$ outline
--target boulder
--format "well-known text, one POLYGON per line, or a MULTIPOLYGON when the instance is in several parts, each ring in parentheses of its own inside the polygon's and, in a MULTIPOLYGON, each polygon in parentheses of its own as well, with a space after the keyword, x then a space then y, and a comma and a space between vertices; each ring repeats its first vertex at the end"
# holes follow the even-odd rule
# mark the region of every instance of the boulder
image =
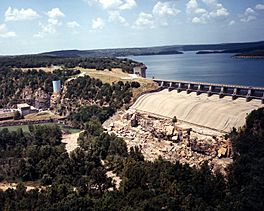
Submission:
POLYGON ((219 158, 224 157, 226 157, 227 149, 228 148, 222 147, 218 150, 218 156, 219 158))
POLYGON ((138 120, 136 118, 132 118, 131 121, 131 127, 137 127, 138 125, 138 120))
POLYGON ((166 126, 165 129, 166 133, 168 136, 172 136, 174 132, 174 127, 172 126, 166 126))

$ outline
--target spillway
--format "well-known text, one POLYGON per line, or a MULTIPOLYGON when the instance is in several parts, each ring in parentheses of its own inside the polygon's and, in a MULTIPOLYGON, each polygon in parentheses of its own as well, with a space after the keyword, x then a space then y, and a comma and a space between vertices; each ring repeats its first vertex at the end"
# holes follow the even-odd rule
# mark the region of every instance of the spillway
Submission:
POLYGON ((241 127, 245 124, 246 116, 253 110, 264 106, 256 98, 246 103, 244 98, 238 98, 234 101, 231 96, 226 96, 223 98, 219 98, 216 94, 209 97, 205 93, 198 95, 191 93, 187 94, 185 91, 179 92, 176 90, 168 91, 168 89, 161 90, 163 91, 145 94, 138 98, 131 108, 140 111, 147 112, 171 118, 175 115, 180 120, 189 123, 205 127, 224 132, 229 132, 233 127, 237 128, 241 127))

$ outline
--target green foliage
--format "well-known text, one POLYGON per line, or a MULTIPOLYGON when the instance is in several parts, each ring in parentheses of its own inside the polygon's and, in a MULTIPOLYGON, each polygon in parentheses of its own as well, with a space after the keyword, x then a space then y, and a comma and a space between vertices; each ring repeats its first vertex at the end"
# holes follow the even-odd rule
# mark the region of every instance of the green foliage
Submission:
POLYGON ((234 161, 230 168, 229 181, 230 189, 232 196, 227 199, 227 203, 231 204, 238 210, 263 210, 264 204, 263 198, 264 196, 264 178, 263 180, 264 171, 264 107, 254 111, 247 117, 246 125, 242 132, 237 134, 233 134, 233 143, 232 141, 234 152, 234 161))
POLYGON ((172 120, 173 123, 176 123, 177 121, 177 119, 175 115, 172 120))
POLYGON ((139 88, 140 87, 140 83, 136 81, 132 81, 134 82, 131 82, 131 87, 134 88, 139 88))
POLYGON ((67 85, 67 91, 64 97, 75 100, 79 99, 88 100, 93 100, 97 102, 97 104, 106 105, 107 105, 114 108, 120 108, 124 103, 128 103, 130 100, 132 96, 132 94, 130 90, 130 86, 121 82, 121 81, 116 84, 111 85, 107 83, 103 84, 99 79, 90 78, 89 76, 85 76, 83 77, 79 77, 75 80, 70 81, 67 85))
POLYGON ((14 114, 14 118, 13 116, 14 120, 17 120, 21 118, 20 112, 19 111, 15 111, 14 114))
POLYGON ((101 70, 115 68, 122 68, 126 72, 133 73, 133 67, 139 65, 139 63, 125 58, 124 59, 114 58, 103 58, 97 57, 93 58, 69 57, 64 57, 37 55, 22 55, 24 56, 6 57, 0 57, 0 67, 5 68, 9 67, 16 68, 32 68, 47 67, 51 67, 51 65, 58 66, 63 66, 66 68, 70 68, 79 67, 93 69, 101 70))
POLYGON ((36 71, 38 70, 31 70, 23 71, 19 69, 14 70, 8 67, 0 70, 0 94, 1 106, 5 106, 9 104, 13 105, 20 102, 18 101, 21 100, 21 93, 25 87, 31 88, 33 92, 40 88, 47 93, 52 93, 52 80, 59 79, 63 82, 70 77, 78 73, 78 71, 74 70, 56 70, 53 72, 45 72, 42 70, 36 71))
POLYGON ((192 168, 188 165, 183 165, 178 162, 172 163, 159 158, 153 162, 144 161, 144 158, 138 147, 131 148, 129 154, 125 141, 114 135, 110 135, 103 131, 100 121, 96 118, 91 117, 84 124, 84 131, 80 136, 78 141, 80 146, 68 155, 61 141, 61 131, 56 127, 37 127, 31 126, 30 133, 23 133, 23 131, 9 132, 6 128, 0 131, 1 158, 6 159, 13 155, 19 163, 6 167, 5 171, 11 168, 8 175, 1 171, 4 179, 12 178, 18 181, 32 181, 39 182, 43 185, 52 185, 40 191, 36 189, 27 192, 23 184, 19 184, 16 190, 9 189, 4 192, 0 190, 0 206, 2 210, 228 210, 263 210, 263 173, 263 156, 264 146, 263 137, 264 109, 262 108, 248 115, 246 125, 241 132, 234 131, 228 136, 233 138, 234 162, 229 168, 228 177, 224 178, 220 173, 212 174, 206 161, 200 168, 192 168), (111 170, 119 176, 122 180, 119 191, 111 185, 111 179, 106 176, 107 170, 111 170), (106 161, 103 167, 101 160, 106 161))

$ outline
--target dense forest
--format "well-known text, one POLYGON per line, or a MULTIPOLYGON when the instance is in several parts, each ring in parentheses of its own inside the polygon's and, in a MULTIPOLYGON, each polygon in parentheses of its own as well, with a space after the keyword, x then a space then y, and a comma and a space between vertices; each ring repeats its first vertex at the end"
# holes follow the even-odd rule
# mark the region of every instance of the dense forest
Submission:
POLYGON ((84 57, 86 58, 76 57, 59 57, 55 56, 35 55, 25 55, 21 56, 8 56, 0 57, 0 65, 1 69, 8 68, 8 67, 15 68, 34 68, 45 67, 58 66, 62 66, 65 68, 70 68, 79 67, 93 69, 101 70, 115 68, 121 68, 125 72, 133 73, 133 69, 134 67, 142 64, 126 58, 122 59, 118 58, 90 58, 84 57))
POLYGON ((9 189, 4 192, 0 191, 0 206, 2 210, 231 210, 263 210, 264 185, 263 187, 264 159, 264 109, 262 108, 248 115, 245 127, 240 132, 234 131, 229 134, 233 144, 234 154, 234 162, 230 167, 226 178, 219 173, 212 174, 206 162, 199 170, 176 162, 175 164, 159 159, 154 162, 147 162, 137 147, 128 150, 126 144, 121 138, 105 133, 98 118, 94 116, 85 121, 84 130, 79 139, 79 147, 68 155, 61 141, 61 132, 58 126, 31 126, 29 134, 19 130, 15 132, 10 132, 6 129, 0 131, 1 157, 10 158, 1 170, 1 179, 3 180, 19 182, 16 190, 9 189), (120 188, 116 189, 110 178, 105 175, 108 170, 115 172, 122 180, 120 188), (33 181, 41 184, 44 188, 27 191, 22 182, 33 181))
POLYGON ((70 81, 67 85, 67 90, 64 96, 76 105, 73 106, 71 102, 69 105, 65 104, 60 108, 60 112, 65 113, 65 111, 72 111, 69 115, 69 119, 73 127, 79 127, 94 115, 97 116, 100 121, 103 122, 115 113, 116 110, 129 103, 132 97, 132 89, 137 87, 141 85, 137 82, 127 83, 129 82, 124 83, 120 81, 111 85, 107 83, 103 84, 100 80, 91 78, 88 76, 80 77, 75 80, 70 81), (85 103, 79 105, 75 103, 81 101, 85 103))

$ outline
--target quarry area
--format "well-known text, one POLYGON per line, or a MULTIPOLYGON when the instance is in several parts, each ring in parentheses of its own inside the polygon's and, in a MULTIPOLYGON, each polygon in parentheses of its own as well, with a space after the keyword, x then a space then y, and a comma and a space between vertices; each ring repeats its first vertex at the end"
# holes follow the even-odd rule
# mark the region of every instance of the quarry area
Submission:
POLYGON ((220 171, 225 174, 225 169, 232 161, 232 152, 230 140, 224 138, 226 134, 204 128, 197 127, 193 127, 180 121, 173 122, 171 118, 166 118, 151 114, 137 111, 133 109, 123 110, 119 111, 111 118, 105 122, 103 126, 109 133, 113 133, 122 138, 126 141, 128 148, 138 146, 147 161, 153 161, 161 156, 164 159, 173 162, 179 161, 179 162, 184 164, 186 163, 192 166, 198 167, 202 165, 204 161, 208 161, 210 167, 212 171, 220 171))

